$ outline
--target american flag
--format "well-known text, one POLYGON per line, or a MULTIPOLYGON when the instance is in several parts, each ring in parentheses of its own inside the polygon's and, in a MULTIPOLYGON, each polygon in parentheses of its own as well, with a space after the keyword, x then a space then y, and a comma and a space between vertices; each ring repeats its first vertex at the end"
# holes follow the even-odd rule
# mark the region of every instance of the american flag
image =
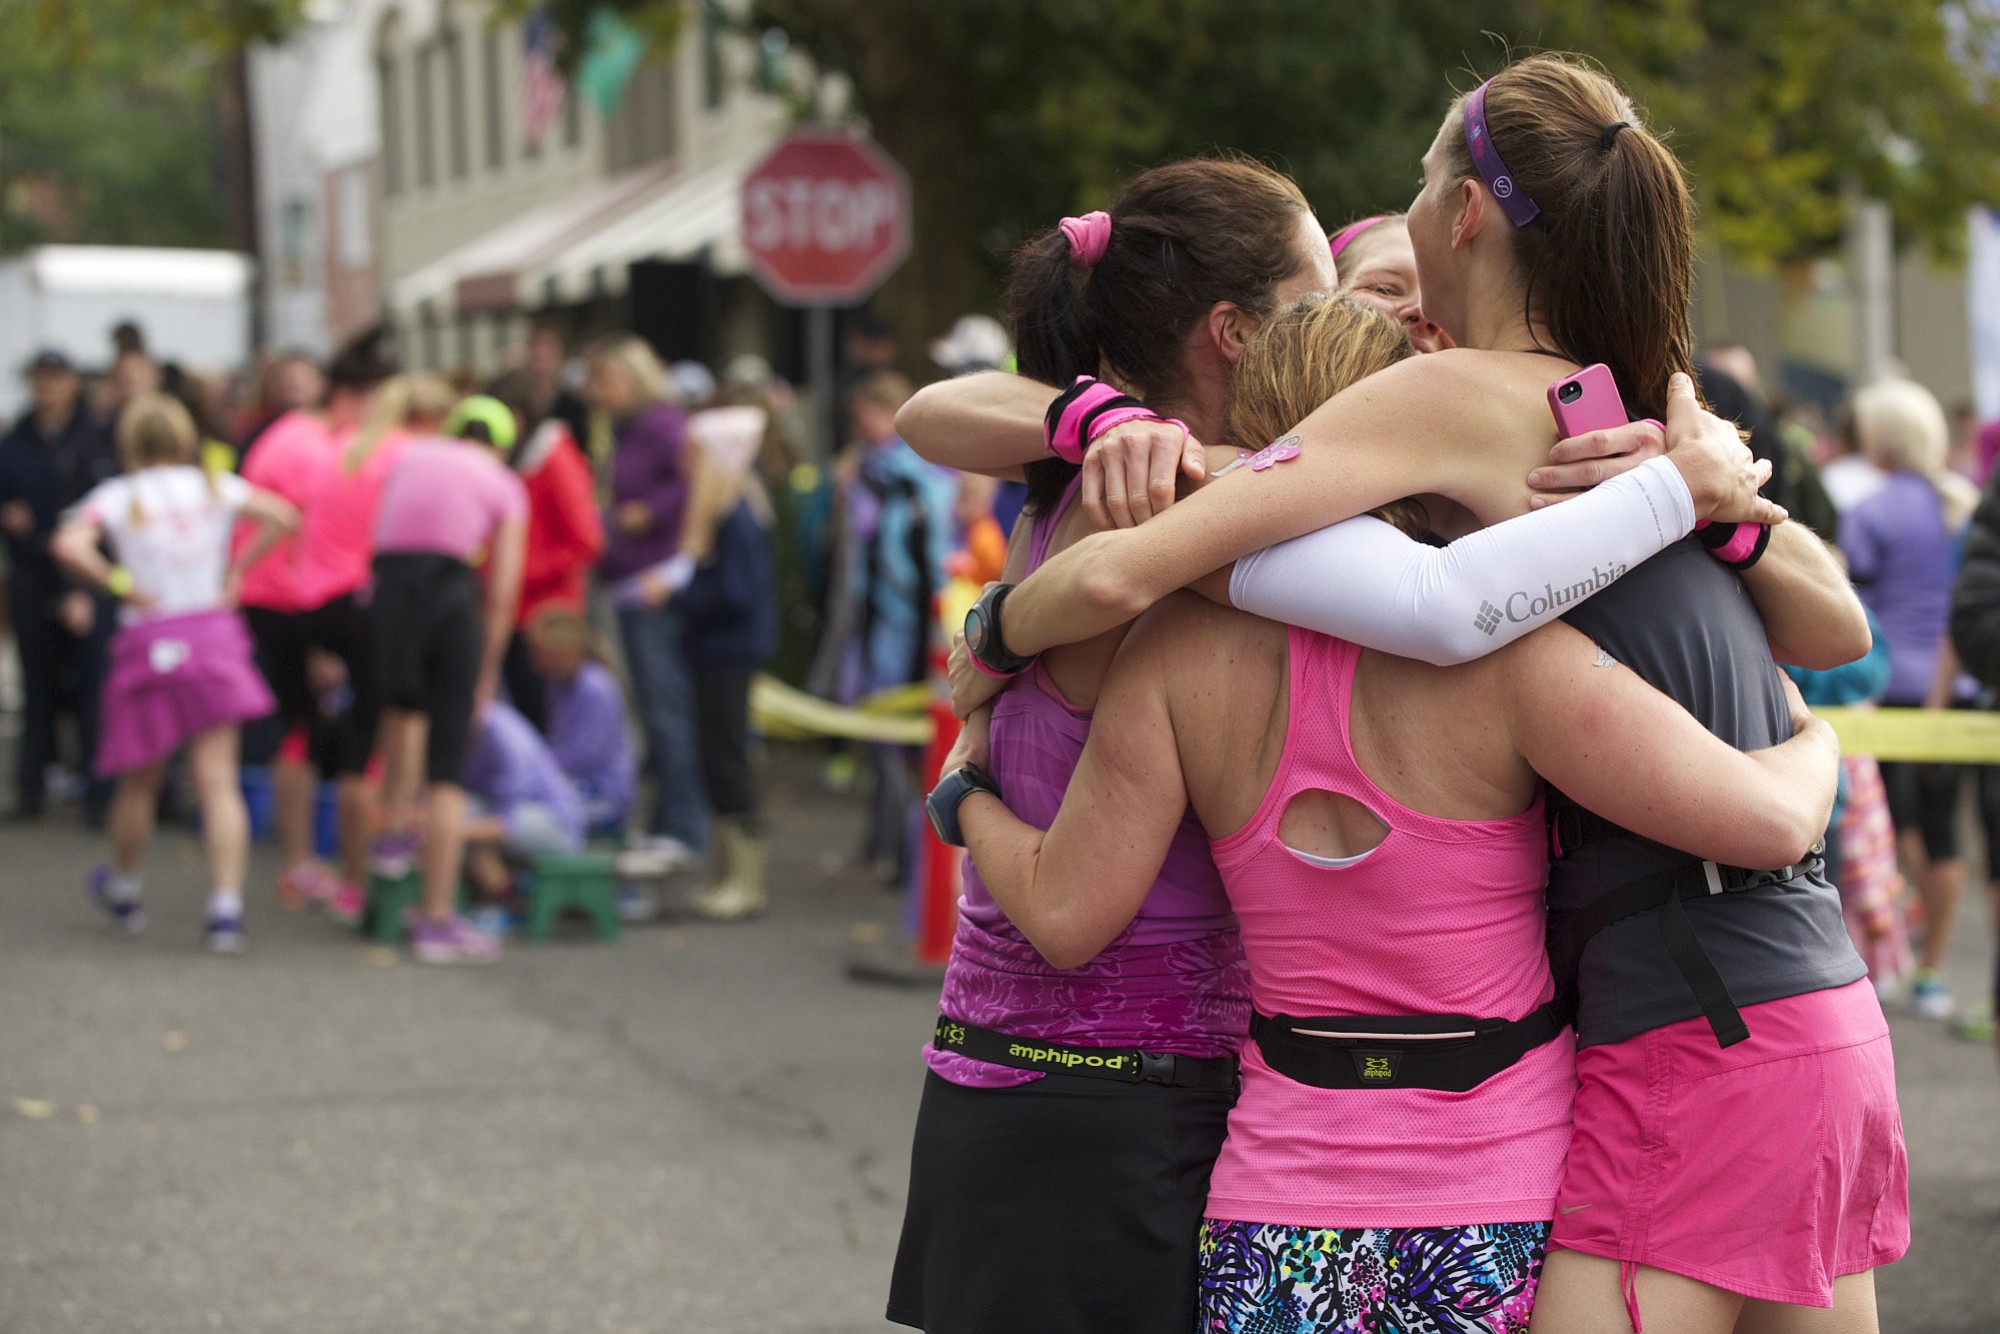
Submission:
POLYGON ((567 92, 566 83, 556 70, 555 55, 560 36, 545 8, 537 8, 528 19, 524 28, 522 127, 525 148, 534 151, 561 108, 567 92))

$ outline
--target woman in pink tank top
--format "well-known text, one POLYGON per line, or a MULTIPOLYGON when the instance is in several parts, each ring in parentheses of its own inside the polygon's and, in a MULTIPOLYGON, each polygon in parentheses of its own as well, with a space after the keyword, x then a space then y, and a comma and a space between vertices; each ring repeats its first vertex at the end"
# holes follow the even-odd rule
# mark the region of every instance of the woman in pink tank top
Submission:
MULTIPOLYGON (((1212 1179, 1201 1242, 1203 1331, 1525 1330, 1569 1139, 1575 1063, 1543 948, 1541 776, 1628 826, 1724 860, 1797 857, 1819 833, 1831 804, 1835 750, 1829 730, 1802 711, 1793 742, 1746 757, 1566 627, 1550 627, 1469 666, 1441 670, 1184 597, 1159 606, 1129 636, 1099 698, 1094 727, 1055 820, 1030 823, 982 791, 963 798, 956 813, 983 882, 1014 926, 1053 964, 1073 967, 1130 935, 1191 808, 1206 830, 1241 931, 1256 1018, 1242 1060, 1242 1087, 1212 1179)), ((1287 310, 1268 323, 1237 369, 1238 419, 1267 398, 1322 390, 1307 373, 1265 374, 1261 344, 1342 374, 1343 348, 1275 336, 1289 331, 1350 344, 1386 319, 1350 306, 1344 311, 1287 310)))

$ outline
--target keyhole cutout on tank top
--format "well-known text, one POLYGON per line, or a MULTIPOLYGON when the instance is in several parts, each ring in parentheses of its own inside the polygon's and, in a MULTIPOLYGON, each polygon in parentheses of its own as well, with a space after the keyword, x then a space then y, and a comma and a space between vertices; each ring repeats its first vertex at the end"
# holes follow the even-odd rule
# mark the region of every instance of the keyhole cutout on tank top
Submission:
POLYGON ((1280 842, 1298 858, 1323 869, 1340 869, 1359 862, 1379 847, 1389 834, 1389 826, 1367 806, 1351 797, 1325 790, 1313 789, 1295 794, 1286 805, 1278 827, 1280 842))

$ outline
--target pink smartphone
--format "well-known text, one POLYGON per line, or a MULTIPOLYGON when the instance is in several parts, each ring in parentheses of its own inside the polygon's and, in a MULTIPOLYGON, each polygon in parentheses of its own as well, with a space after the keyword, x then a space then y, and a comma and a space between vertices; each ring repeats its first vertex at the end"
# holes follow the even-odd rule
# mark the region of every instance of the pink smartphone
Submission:
POLYGON ((1547 392, 1549 405, 1559 429, 1559 438, 1567 438, 1592 431, 1627 425, 1630 420, 1612 374, 1603 362, 1589 366, 1551 385, 1547 392))

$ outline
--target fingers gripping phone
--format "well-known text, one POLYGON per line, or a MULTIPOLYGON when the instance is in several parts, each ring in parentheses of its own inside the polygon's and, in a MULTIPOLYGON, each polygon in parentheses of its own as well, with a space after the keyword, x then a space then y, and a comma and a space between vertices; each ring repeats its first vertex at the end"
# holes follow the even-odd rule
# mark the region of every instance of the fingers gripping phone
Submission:
POLYGON ((1597 430, 1627 425, 1630 420, 1613 376, 1606 365, 1597 362, 1551 385, 1547 391, 1548 401, 1559 431, 1559 438, 1567 438, 1597 430))

